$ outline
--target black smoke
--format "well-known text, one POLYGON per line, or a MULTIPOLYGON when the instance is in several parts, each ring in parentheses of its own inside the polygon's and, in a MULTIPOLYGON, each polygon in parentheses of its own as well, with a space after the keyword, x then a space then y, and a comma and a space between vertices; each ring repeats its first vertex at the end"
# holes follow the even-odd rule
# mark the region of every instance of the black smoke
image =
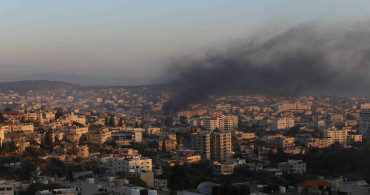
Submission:
POLYGON ((187 59, 173 63, 166 73, 167 82, 171 87, 173 94, 164 107, 165 111, 177 111, 185 108, 192 104, 204 101, 209 95, 218 94, 239 94, 286 95, 290 96, 299 95, 352 95, 367 94, 370 82, 369 76, 370 70, 370 30, 362 27, 327 29, 313 25, 303 25, 284 32, 265 41, 247 41, 222 52, 215 52, 200 59, 187 59))

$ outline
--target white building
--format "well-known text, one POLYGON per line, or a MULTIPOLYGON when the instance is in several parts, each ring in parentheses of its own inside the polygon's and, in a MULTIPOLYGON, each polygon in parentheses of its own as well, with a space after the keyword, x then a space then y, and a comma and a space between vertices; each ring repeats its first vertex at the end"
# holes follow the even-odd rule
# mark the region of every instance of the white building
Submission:
POLYGON ((126 158, 122 158, 112 157, 107 161, 105 165, 108 169, 108 172, 112 173, 123 172, 128 173, 143 172, 151 172, 152 170, 152 159, 148 158, 134 158, 130 159, 126 158))
POLYGON ((205 128, 209 130, 213 130, 218 129, 222 131, 227 131, 232 130, 238 127, 238 117, 232 115, 228 116, 222 115, 224 116, 214 117, 205 118, 204 123, 205 128))
POLYGON ((278 164, 278 168, 282 170, 284 173, 289 174, 304 174, 306 171, 306 163, 305 163, 301 160, 289 160, 286 162, 282 162, 278 164))
POLYGON ((288 128, 294 127, 295 124, 294 119, 286 117, 282 117, 284 118, 275 118, 277 119, 273 120, 272 125, 272 129, 275 130, 287 129, 288 128))

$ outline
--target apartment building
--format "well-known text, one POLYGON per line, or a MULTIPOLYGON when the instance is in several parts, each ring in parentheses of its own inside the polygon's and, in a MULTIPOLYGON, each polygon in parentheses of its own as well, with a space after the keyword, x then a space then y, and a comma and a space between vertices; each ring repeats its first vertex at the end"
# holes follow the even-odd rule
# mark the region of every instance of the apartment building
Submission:
POLYGON ((218 129, 222 131, 229 131, 234 129, 238 127, 238 117, 232 115, 228 116, 222 115, 224 116, 205 118, 204 123, 204 127, 208 130, 213 130, 218 129))
POLYGON ((308 140, 306 144, 308 148, 314 147, 319 148, 324 148, 328 147, 333 144, 332 139, 328 138, 310 138, 312 139, 308 140))
POLYGON ((191 141, 192 148, 195 149, 200 150, 202 154, 202 157, 208 159, 223 162, 227 161, 231 157, 232 153, 231 136, 231 132, 221 132, 223 131, 211 132, 203 131, 201 132, 192 134, 191 141))
POLYGON ((363 137, 367 137, 370 136, 370 109, 363 109, 362 111, 361 109, 359 120, 359 132, 363 137))
POLYGON ((115 174, 115 173, 120 172, 130 173, 141 172, 151 172, 152 170, 152 159, 148 158, 138 157, 140 158, 124 158, 112 157, 108 159, 107 160, 105 165, 108 169, 108 172, 115 174))
POLYGON ((212 167, 213 174, 218 175, 230 175, 234 173, 234 164, 230 163, 223 163, 215 162, 212 167))
POLYGON ((306 173, 306 163, 301 160, 289 160, 286 162, 282 162, 278 164, 278 168, 282 170, 284 174, 302 174, 306 173))
POLYGON ((348 130, 340 130, 332 128, 333 129, 324 130, 323 133, 323 138, 327 138, 332 140, 330 141, 333 143, 339 143, 343 145, 346 145, 347 143, 348 134, 348 130))
POLYGON ((294 102, 294 103, 285 102, 281 102, 277 104, 276 105, 275 107, 278 113, 280 112, 289 111, 297 111, 295 112, 311 110, 311 104, 309 103, 294 102))
POLYGON ((102 144, 107 141, 111 139, 111 132, 106 129, 96 129, 92 131, 87 133, 86 136, 87 137, 87 141, 94 144, 102 144))
POLYGON ((275 118, 277 119, 273 120, 272 125, 272 129, 275 130, 287 129, 288 128, 294 127, 295 124, 294 119, 286 117, 282 117, 284 118, 275 118))

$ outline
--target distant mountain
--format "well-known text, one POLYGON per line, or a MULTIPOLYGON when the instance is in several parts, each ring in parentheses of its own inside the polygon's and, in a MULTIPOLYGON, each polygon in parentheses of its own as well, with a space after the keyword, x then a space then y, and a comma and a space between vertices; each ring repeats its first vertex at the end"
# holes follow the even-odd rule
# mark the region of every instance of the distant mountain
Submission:
POLYGON ((80 87, 79 85, 72 84, 70 83, 53 81, 43 80, 23 80, 25 81, 7 82, 0 82, 0 90, 3 91, 9 90, 20 91, 34 90, 35 91, 52 91, 57 90, 72 89, 76 89, 80 87))
POLYGON ((0 82, 11 82, 27 80, 43 80, 65 82, 66 80, 67 82, 85 86, 108 85, 141 85, 150 84, 154 82, 155 78, 152 74, 153 71, 144 70, 144 71, 132 71, 128 70, 126 71, 118 70, 116 71, 107 69, 106 71, 100 70, 96 70, 89 73, 78 71, 69 70, 67 71, 55 70, 45 67, 40 67, 13 65, 0 65, 0 82))

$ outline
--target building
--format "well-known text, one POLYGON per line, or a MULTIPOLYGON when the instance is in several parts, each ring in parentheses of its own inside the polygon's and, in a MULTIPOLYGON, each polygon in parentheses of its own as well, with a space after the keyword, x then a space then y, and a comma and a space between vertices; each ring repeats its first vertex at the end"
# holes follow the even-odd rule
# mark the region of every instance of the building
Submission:
POLYGON ((294 127, 295 124, 294 119, 286 117, 282 117, 284 118, 275 118, 277 119, 273 120, 272 125, 272 129, 275 130, 287 129, 288 128, 294 127))
POLYGON ((229 164, 225 163, 214 162, 212 169, 213 173, 213 174, 218 175, 229 175, 233 174, 234 168, 234 164, 230 163, 229 164))
POLYGON ((311 110, 311 104, 309 103, 294 102, 294 103, 285 102, 281 102, 281 103, 276 104, 276 109, 278 113, 287 111, 291 111, 298 112, 311 110))
POLYGON ((126 158, 110 157, 112 158, 108 159, 105 165, 108 169, 108 172, 115 174, 115 173, 120 172, 130 173, 141 172, 151 172, 152 170, 152 159, 148 158, 136 157, 138 158, 126 158))
POLYGON ((110 140, 111 138, 111 132, 106 129, 96 129, 92 131, 87 133, 86 136, 87 136, 87 140, 89 143, 98 144, 103 144, 105 142, 110 140))
POLYGON ((331 139, 331 142, 334 143, 339 143, 343 145, 345 145, 347 144, 348 130, 339 130, 332 128, 333 129, 324 130, 323 133, 323 137, 326 138, 331 139))
POLYGON ((286 162, 282 162, 278 164, 278 168, 282 170, 284 174, 302 174, 306 173, 306 163, 305 163, 301 160, 289 160, 286 162))
POLYGON ((268 174, 273 176, 280 177, 282 176, 282 171, 281 169, 273 168, 264 168, 262 171, 267 173, 268 174))
POLYGON ((313 147, 320 148, 324 148, 328 147, 333 144, 332 139, 328 138, 312 138, 308 140, 306 144, 307 148, 311 148, 313 147))
POLYGON ((223 132, 217 131, 213 132, 201 131, 202 132, 192 134, 191 141, 192 148, 200 151, 202 155, 202 157, 208 160, 212 160, 221 162, 225 162, 230 158, 232 154, 231 133, 229 132, 223 132))
POLYGON ((361 109, 359 120, 359 133, 364 137, 368 137, 370 134, 370 109, 363 109, 362 111, 361 109))
POLYGON ((238 117, 232 115, 228 116, 222 115, 224 116, 205 118, 204 123, 205 128, 208 130, 213 130, 217 129, 223 131, 229 131, 234 129, 238 127, 238 117))

